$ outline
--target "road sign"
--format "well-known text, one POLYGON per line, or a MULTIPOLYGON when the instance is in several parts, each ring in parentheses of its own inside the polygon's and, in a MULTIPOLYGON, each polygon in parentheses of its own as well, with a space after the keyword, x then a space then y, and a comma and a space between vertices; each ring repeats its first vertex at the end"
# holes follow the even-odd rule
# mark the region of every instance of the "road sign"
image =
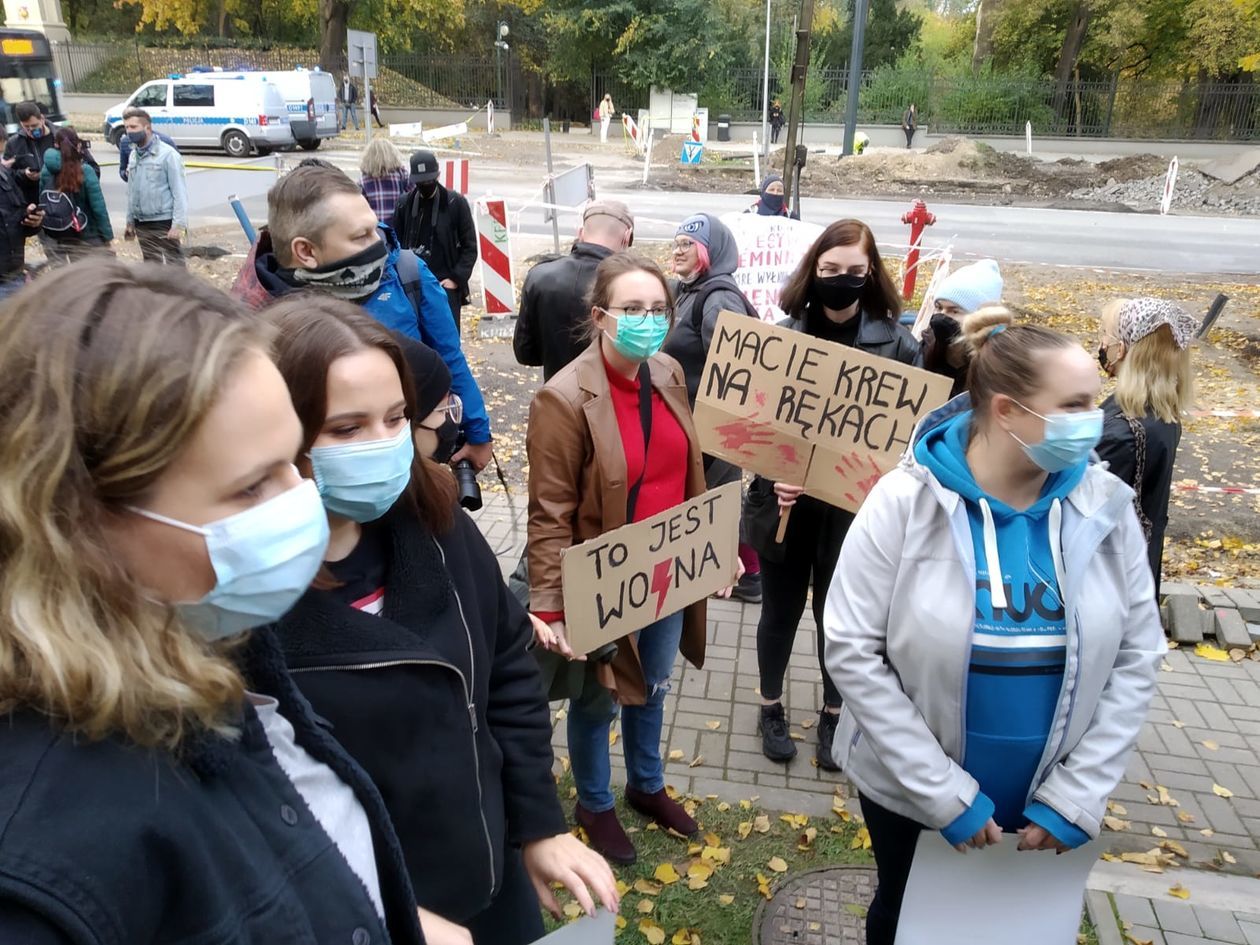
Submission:
POLYGON ((704 148, 702 143, 689 139, 683 140, 680 162, 685 165, 699 165, 702 159, 704 148))
POLYGON ((347 48, 349 55, 350 71, 352 76, 373 79, 377 79, 377 38, 375 33, 355 30, 347 30, 347 48))

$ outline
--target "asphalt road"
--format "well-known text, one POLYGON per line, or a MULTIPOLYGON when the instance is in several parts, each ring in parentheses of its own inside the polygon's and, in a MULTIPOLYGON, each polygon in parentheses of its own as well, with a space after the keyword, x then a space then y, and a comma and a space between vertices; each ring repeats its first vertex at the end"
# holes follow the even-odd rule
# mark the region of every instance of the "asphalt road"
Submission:
MULTIPOLYGON (((1011 262, 1184 273, 1253 274, 1260 272, 1260 219, 1061 210, 930 203, 938 222, 925 233, 924 245, 928 250, 953 242, 956 257, 991 257, 1011 262)), ((233 222, 228 196, 238 194, 256 225, 266 219, 266 192, 275 179, 273 158, 234 159, 209 152, 184 156, 188 164, 207 163, 229 167, 188 168, 190 215, 193 227, 233 222)), ((625 200, 637 214, 636 237, 641 240, 671 239, 677 222, 689 213, 701 210, 720 214, 748 207, 748 196, 631 189, 628 177, 603 174, 595 181, 600 195, 625 200)), ((907 200, 803 199, 803 218, 821 223, 844 217, 858 217, 873 227, 882 249, 904 251, 909 231, 899 218, 908 207, 907 200)), ((540 200, 541 175, 507 167, 478 169, 474 162, 471 175, 473 197, 489 193, 509 199, 509 209, 540 200)), ((104 167, 105 198, 120 234, 125 207, 125 186, 114 167, 104 167)), ((540 207, 527 207, 520 221, 521 231, 544 236, 552 231, 540 207)), ((576 227, 576 215, 561 213, 560 243, 568 243, 576 227)), ((319 155, 351 168, 358 157, 354 152, 320 151, 319 155)), ((301 154, 283 156, 288 160, 300 160, 301 154)))

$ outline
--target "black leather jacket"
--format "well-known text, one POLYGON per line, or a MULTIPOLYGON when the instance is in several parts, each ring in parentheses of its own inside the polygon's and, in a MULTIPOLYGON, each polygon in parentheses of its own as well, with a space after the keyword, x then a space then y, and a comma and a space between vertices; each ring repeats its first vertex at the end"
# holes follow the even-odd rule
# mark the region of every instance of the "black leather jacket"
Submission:
POLYGON ((587 348, 591 342, 586 334, 592 311, 585 298, 594 280, 595 271, 601 261, 612 254, 612 250, 597 244, 576 241, 569 255, 538 263, 526 276, 513 342, 516 358, 522 365, 543 367, 544 380, 548 380, 587 348))

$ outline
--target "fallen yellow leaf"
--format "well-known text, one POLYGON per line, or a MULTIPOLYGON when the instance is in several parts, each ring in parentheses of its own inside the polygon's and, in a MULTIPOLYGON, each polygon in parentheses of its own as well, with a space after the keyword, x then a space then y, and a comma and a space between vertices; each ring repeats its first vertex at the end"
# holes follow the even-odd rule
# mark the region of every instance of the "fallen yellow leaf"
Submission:
POLYGON ((693 877, 689 877, 687 884, 689 890, 696 891, 706 888, 709 882, 705 879, 701 879, 693 877))
POLYGON ((1179 720, 1175 720, 1171 723, 1175 728, 1182 729, 1185 727, 1185 723, 1179 720))
POLYGON ((716 834, 712 832, 706 832, 703 837, 705 846, 714 847, 719 847, 721 844, 721 838, 716 834))
POLYGON ((1122 805, 1114 801, 1109 801, 1107 805, 1107 810, 1112 814, 1122 817, 1127 815, 1127 809, 1122 805))
POLYGON ((1186 900, 1190 899, 1190 892, 1179 883, 1168 890, 1169 895, 1171 895, 1179 899, 1186 900))
POLYGON ((1218 784, 1213 783, 1213 793, 1220 797, 1228 799, 1234 796, 1232 791, 1218 784))
POLYGON ((755 816, 753 823, 753 828, 756 832, 764 834, 769 832, 771 828, 769 817, 763 814, 755 816))
POLYGON ((1165 806, 1180 807, 1179 801, 1172 797, 1164 786, 1157 784, 1156 789, 1158 793, 1158 803, 1165 806))
POLYGON ((680 929, 676 931, 671 939, 671 945, 693 945, 694 938, 690 929, 680 929))
POLYGON ((871 849, 871 843, 870 834, 867 826, 860 827, 851 844, 851 849, 862 849, 867 850, 871 849))
POLYGON ((610 730, 608 739, 609 747, 615 746, 617 742, 619 737, 618 733, 614 730, 610 730))
POLYGON ((567 902, 563 908, 563 914, 570 919, 577 919, 583 912, 581 905, 575 902, 567 902))
POLYGON ((704 759, 702 754, 698 754, 690 761, 688 767, 693 768, 703 765, 704 759))
POLYGON ((712 720, 705 723, 707 729, 714 731, 718 730, 721 726, 721 722, 716 720, 712 720))
POLYGON ((730 906, 735 900, 735 896, 728 894, 723 894, 718 897, 719 903, 723 906, 730 906))
POLYGON ((817 836, 817 829, 813 827, 808 827, 800 836, 798 840, 798 850, 805 852, 810 850, 817 836))
POLYGON ((751 832, 753 826, 752 822, 744 822, 739 823, 737 830, 740 839, 742 840, 747 839, 751 832))
POLYGON ((781 857, 775 856, 770 859, 767 865, 773 872, 781 873, 788 871, 788 864, 781 857))
POLYGON ((772 894, 769 887, 769 881, 762 873, 756 873, 756 880, 759 894, 768 901, 772 899, 772 894))
POLYGON ((1162 838, 1166 838, 1169 834, 1161 828, 1157 826, 1151 826, 1151 834, 1157 837, 1162 838))
POLYGON ((1195 655, 1208 660, 1222 662, 1230 660, 1229 654, 1224 650, 1217 647, 1209 643, 1201 642, 1196 645, 1194 651, 1195 655))
POLYGON ((1103 817, 1103 824, 1106 829, 1117 832, 1130 830, 1131 826, 1131 822, 1114 816, 1107 815, 1103 817))
POLYGON ((742 810, 747 810, 751 809, 751 802, 746 799, 740 799, 739 805, 742 810))
POLYGON ((1185 811, 1179 811, 1176 816, 1178 821, 1183 824, 1190 824, 1194 822, 1195 818, 1193 814, 1185 811))
POLYGON ((798 897, 794 903, 794 907, 799 910, 803 910, 807 904, 807 900, 803 897, 798 897))
POLYGON ((684 752, 679 749, 674 749, 669 752, 668 757, 669 761, 675 761, 682 760, 684 756, 684 752))
POLYGON ((1220 850, 1218 853, 1219 858, 1223 864, 1234 865, 1237 863, 1237 859, 1230 853, 1224 850, 1220 850))
POLYGON ((1205 828, 1199 831, 1202 836, 1210 838, 1214 836, 1214 831, 1210 828, 1205 828))
POLYGON ((632 888, 622 880, 618 879, 616 883, 617 892, 619 897, 625 897, 632 888))
POLYGON ((690 864, 687 871, 687 875, 691 878, 696 878, 706 880, 712 876, 714 869, 709 863, 702 861, 698 861, 690 864))
POLYGON ((664 945, 666 938, 666 934, 663 928, 650 919, 641 919, 638 925, 638 929, 650 945, 664 945))
POLYGON ((654 878, 664 885, 671 885, 679 880, 679 876, 673 864, 669 863, 664 863, 657 866, 654 872, 654 878))
POLYGON ((627 920, 623 916, 617 915, 615 922, 617 930, 624 930, 627 926, 627 920))
POLYGON ((663 888, 661 885, 642 878, 634 880, 633 889, 641 894, 654 896, 659 894, 663 888))
POLYGON ((731 859, 731 849, 728 847, 705 847, 701 853, 702 859, 720 865, 725 865, 730 863, 731 859))
POLYGON ((1208 739, 1210 740, 1204 740, 1201 744, 1207 749, 1211 751, 1215 751, 1219 750, 1219 745, 1216 741, 1208 739))
POLYGON ((1149 939, 1142 939, 1130 934, 1126 934, 1125 938, 1129 945, 1154 945, 1153 940, 1149 939))
POLYGON ((731 805, 727 802, 720 802, 717 806, 718 812, 727 812, 731 809, 731 805))
POLYGON ((1189 854, 1183 846, 1174 840, 1165 840, 1160 845, 1161 848, 1184 859, 1189 859, 1189 854))
POLYGON ((642 914, 651 914, 655 908, 655 902, 650 899, 643 899, 638 902, 637 911, 642 914))
POLYGON ((807 718, 800 723, 800 726, 804 729, 810 729, 815 724, 815 720, 811 718, 807 718))

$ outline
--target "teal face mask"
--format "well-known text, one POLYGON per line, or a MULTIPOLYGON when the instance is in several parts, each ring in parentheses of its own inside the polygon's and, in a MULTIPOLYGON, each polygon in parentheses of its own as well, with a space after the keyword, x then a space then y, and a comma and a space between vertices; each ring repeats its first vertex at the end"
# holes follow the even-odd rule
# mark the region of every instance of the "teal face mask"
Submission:
POLYGON ((304 479, 300 485, 245 511, 198 527, 136 507, 129 507, 132 512, 155 521, 203 536, 216 577, 215 587, 199 601, 175 604, 185 624, 210 643, 273 622, 289 610, 308 588, 322 564, 329 539, 329 524, 313 482, 304 479))
POLYGON ((392 507, 409 483, 414 452, 410 423, 405 423, 397 436, 389 439, 313 448, 310 455, 315 483, 326 508, 334 513, 361 523, 377 520, 392 507))
POLYGON ((1012 432, 1012 436, 1022 447, 1026 455, 1039 467, 1050 473, 1062 471, 1085 461, 1101 439, 1104 415, 1101 409, 1070 413, 1060 413, 1043 416, 1016 402, 1021 408, 1045 421, 1045 432, 1042 442, 1027 445, 1012 432))
POLYGON ((670 329, 670 318, 668 314, 617 315, 600 309, 616 320, 615 333, 609 335, 615 350, 630 360, 646 361, 660 350, 670 329))

